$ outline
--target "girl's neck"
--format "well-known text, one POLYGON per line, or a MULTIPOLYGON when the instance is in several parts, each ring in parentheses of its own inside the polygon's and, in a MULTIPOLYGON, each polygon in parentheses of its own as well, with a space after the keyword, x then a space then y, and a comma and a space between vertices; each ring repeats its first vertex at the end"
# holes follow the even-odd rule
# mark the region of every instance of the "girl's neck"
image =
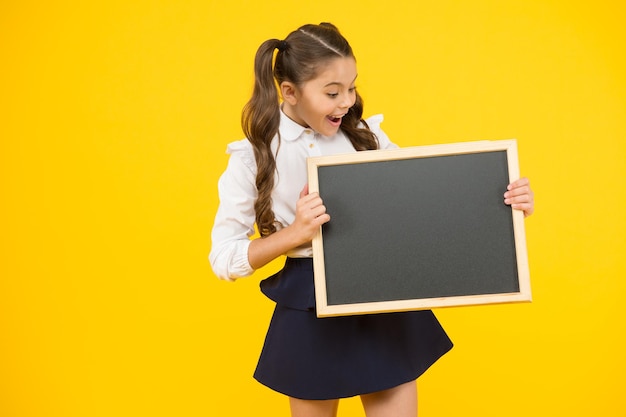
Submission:
POLYGON ((296 113, 292 106, 285 102, 282 103, 281 103, 280 107, 282 111, 289 119, 303 127, 308 128, 310 127, 304 122, 305 121, 297 117, 296 113))

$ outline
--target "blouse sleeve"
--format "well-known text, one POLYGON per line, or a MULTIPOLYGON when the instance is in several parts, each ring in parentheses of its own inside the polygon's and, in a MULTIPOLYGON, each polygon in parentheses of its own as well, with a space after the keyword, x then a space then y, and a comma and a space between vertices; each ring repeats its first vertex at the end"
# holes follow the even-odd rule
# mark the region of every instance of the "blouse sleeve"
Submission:
POLYGON ((378 114, 365 119, 365 120, 371 131, 375 133, 378 139, 379 143, 379 149, 394 149, 399 147, 396 144, 392 142, 383 130, 381 129, 380 124, 383 122, 384 118, 382 114, 378 114))
POLYGON ((211 234, 212 245, 209 259, 214 272, 220 279, 231 281, 250 275, 254 272, 248 261, 248 248, 250 244, 250 238, 254 233, 254 226, 255 218, 254 205, 257 195, 255 183, 256 173, 256 164, 250 143, 246 140, 230 143, 227 151, 230 155, 228 166, 218 181, 218 193, 220 202, 211 234))

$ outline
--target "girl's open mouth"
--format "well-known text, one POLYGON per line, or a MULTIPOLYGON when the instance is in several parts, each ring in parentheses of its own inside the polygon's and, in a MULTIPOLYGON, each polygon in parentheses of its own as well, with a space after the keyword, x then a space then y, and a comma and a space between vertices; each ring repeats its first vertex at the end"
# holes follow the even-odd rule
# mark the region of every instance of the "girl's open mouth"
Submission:
POLYGON ((327 119, 334 125, 340 125, 341 123, 342 117, 327 116, 327 119))

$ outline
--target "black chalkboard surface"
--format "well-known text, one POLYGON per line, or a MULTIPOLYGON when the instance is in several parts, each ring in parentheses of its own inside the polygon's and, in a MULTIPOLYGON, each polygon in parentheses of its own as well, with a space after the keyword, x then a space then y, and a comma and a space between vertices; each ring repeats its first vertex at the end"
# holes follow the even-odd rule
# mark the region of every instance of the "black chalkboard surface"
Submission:
POLYGON ((519 176, 516 140, 472 142, 444 145, 373 151, 308 158, 309 189, 320 193, 331 219, 313 241, 317 312, 319 317, 423 309, 467 305, 529 301, 531 297, 522 213, 511 209, 502 202, 507 184, 519 176))

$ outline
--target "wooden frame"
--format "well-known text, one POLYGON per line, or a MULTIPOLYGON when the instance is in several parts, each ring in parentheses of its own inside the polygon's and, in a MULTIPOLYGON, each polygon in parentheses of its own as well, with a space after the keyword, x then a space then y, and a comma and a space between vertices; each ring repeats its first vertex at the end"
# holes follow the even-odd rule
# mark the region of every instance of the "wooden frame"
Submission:
POLYGON ((504 205, 503 197, 507 184, 519 178, 516 140, 470 142, 362 152, 308 158, 309 192, 320 192, 331 218, 313 240, 316 303, 318 317, 404 311, 456 306, 531 301, 531 295, 523 213, 504 205), (456 199, 449 194, 459 194, 456 199))

